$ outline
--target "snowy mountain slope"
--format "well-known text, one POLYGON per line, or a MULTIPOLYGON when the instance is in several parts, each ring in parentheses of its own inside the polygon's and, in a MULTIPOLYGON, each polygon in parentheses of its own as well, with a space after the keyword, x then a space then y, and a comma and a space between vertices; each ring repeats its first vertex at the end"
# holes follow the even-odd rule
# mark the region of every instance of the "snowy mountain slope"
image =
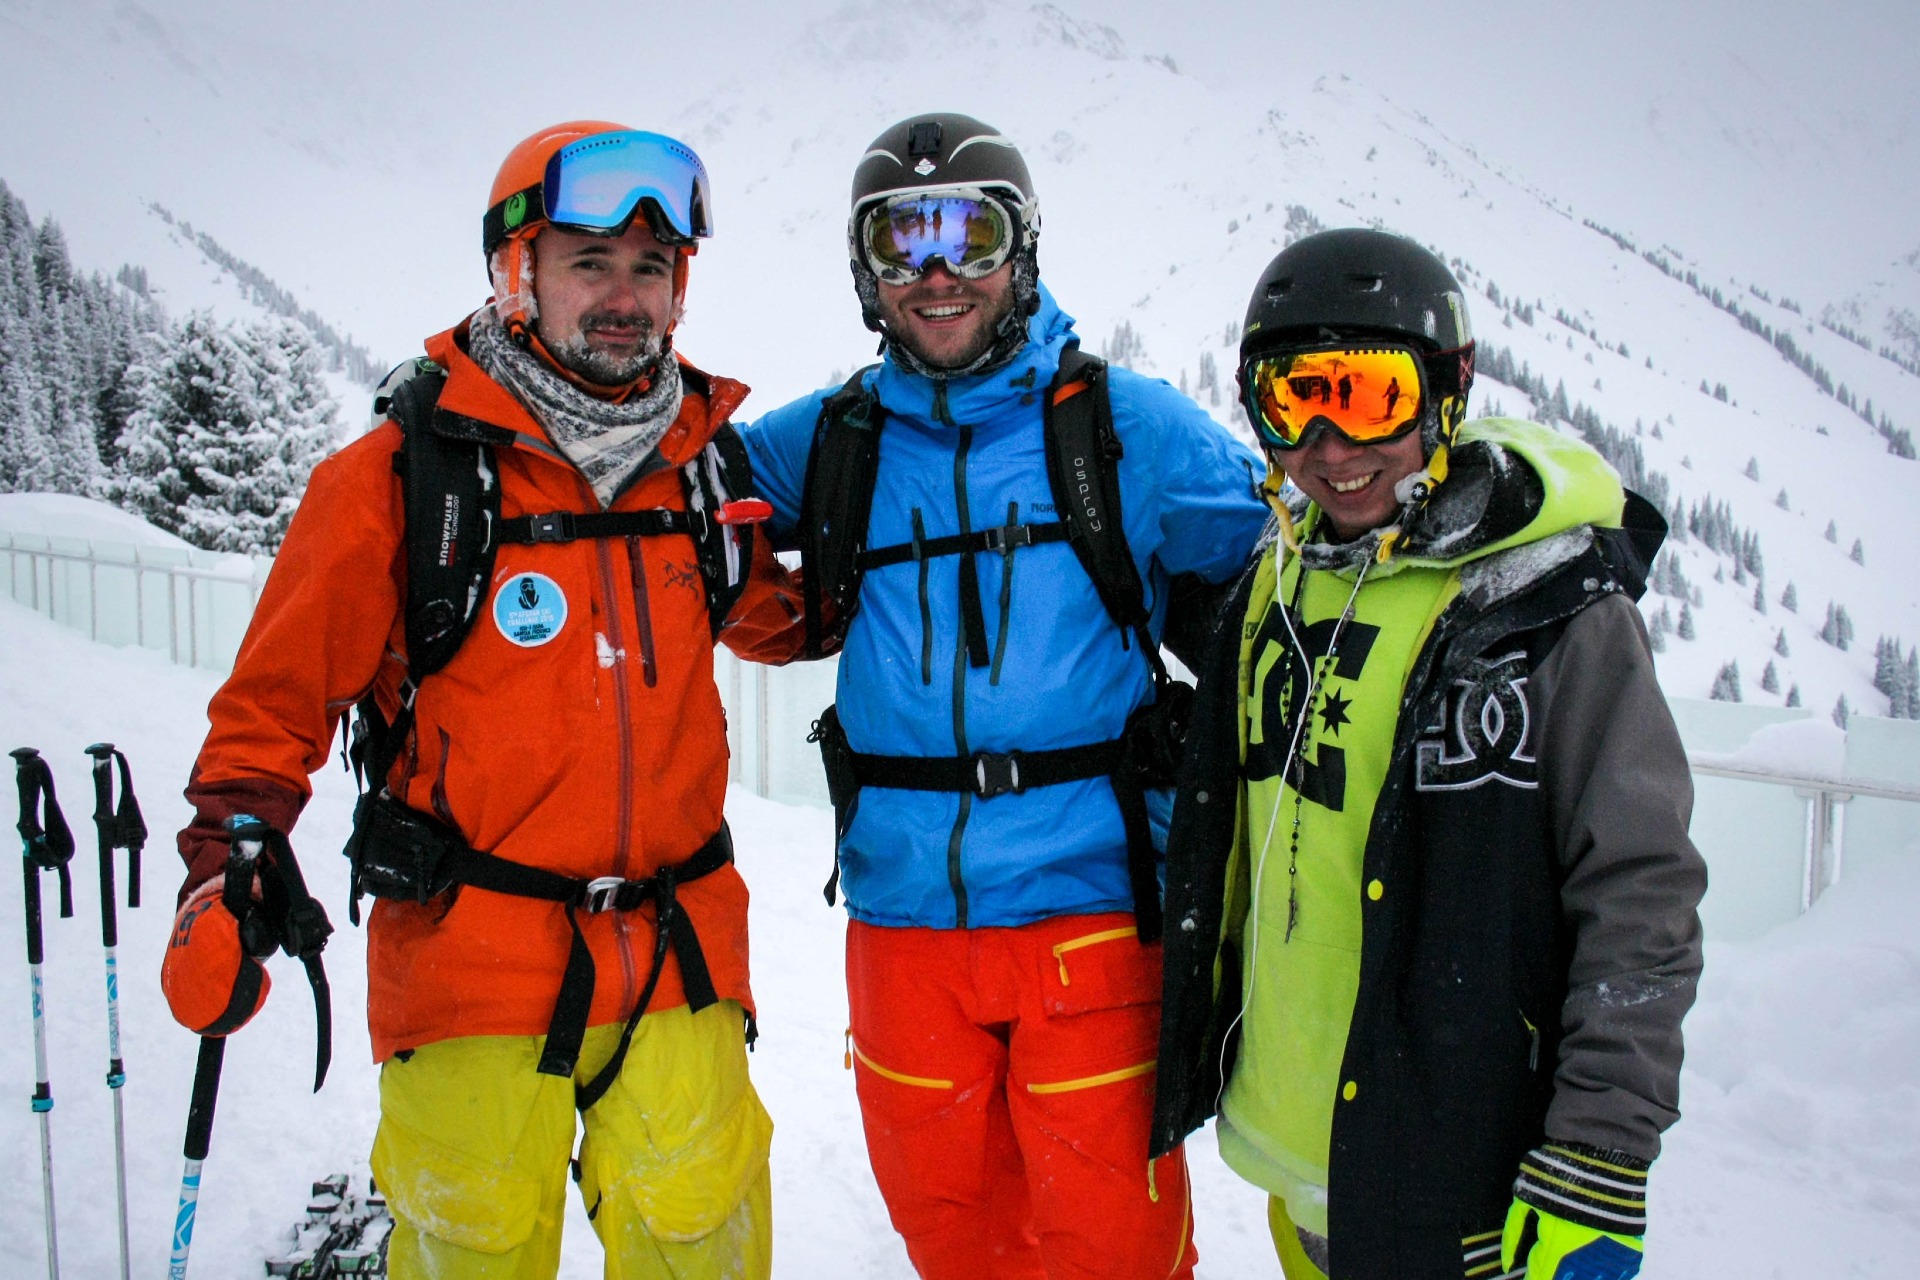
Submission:
MULTIPOLYGON (((1920 849, 1909 859, 1883 862, 1829 892, 1810 915, 1748 945, 1709 944, 1701 1001, 1689 1020, 1683 1112, 1654 1175, 1648 1280, 1747 1275, 1898 1280, 1920 1248, 1920 1107, 1910 1070, 1920 1018, 1920 955, 1907 908, 1920 894, 1920 849)), ((52 764, 77 841, 75 919, 48 919, 46 999, 55 1110, 51 1113, 63 1266, 69 1276, 106 1276, 115 1269, 110 1102, 101 1081, 106 1048, 86 743, 106 735, 127 751, 150 829, 143 908, 121 912, 121 987, 135 1268, 155 1274, 168 1244, 196 1040, 169 1020, 157 980, 180 871, 171 843, 188 815, 179 791, 206 727, 203 709, 216 677, 170 666, 151 654, 96 645, 9 602, 0 600, 0 745, 35 744, 52 764)), ((830 864, 830 815, 771 803, 734 789, 727 800, 743 871, 751 888, 755 985, 763 1033, 750 1067, 774 1120, 776 1275, 804 1280, 897 1277, 907 1266, 867 1167, 851 1077, 844 1067, 843 913, 823 907, 817 890, 830 864)), ((308 878, 339 930, 325 955, 336 1009, 334 1068, 323 1092, 311 1096, 312 1012, 299 968, 281 956, 269 964, 278 988, 260 1017, 231 1040, 200 1205, 193 1275, 247 1278, 302 1209, 310 1180, 337 1169, 363 1169, 378 1109, 365 1027, 364 938, 345 921, 343 844, 353 796, 344 772, 327 768, 293 837, 308 878)), ((1201 1278, 1275 1275, 1261 1196, 1220 1163, 1209 1130, 1190 1142, 1201 1278)), ((0 1200, 0 1275, 36 1276, 43 1268, 34 1116, 17 1104, 0 1109, 0 1149, 16 1155, 13 1191, 0 1200)), ((20 913, 12 896, 0 914, 0 1081, 23 1103, 34 1071, 20 913)), ((598 1249, 577 1198, 570 1200, 563 1275, 573 1280, 599 1275, 598 1249)))
MULTIPOLYGON (((1768 613, 1755 613, 1753 586, 1696 541, 1674 547, 1684 576, 1701 589, 1694 642, 1672 639, 1659 664, 1669 692, 1703 696, 1723 663, 1738 661, 1748 699, 1779 700, 1796 684, 1807 706, 1887 710, 1871 685, 1873 641, 1884 633, 1920 643, 1920 574, 1907 554, 1916 463, 1892 457, 1873 428, 1673 271, 1749 311, 1897 429, 1920 430, 1920 378, 1819 325, 1824 314, 1879 341, 1878 316, 1920 300, 1898 270, 1872 280, 1833 245, 1788 262, 1776 251, 1805 193, 1726 222, 1729 195, 1796 165, 1817 185, 1878 154, 1897 166, 1900 131, 1766 98, 1802 81, 1744 74, 1732 53, 1715 52, 1649 102, 1646 130, 1671 144, 1645 190, 1602 207, 1611 187, 1574 183, 1595 206, 1579 208, 1510 157, 1537 153, 1559 90, 1536 66, 1499 62, 1502 30, 1489 24, 1479 77, 1438 103, 1401 99, 1428 82, 1392 75, 1351 50, 1326 53, 1326 74, 1199 77, 1160 54, 1181 40, 1270 50, 1289 30, 1279 15, 1201 6, 1183 27, 1141 14, 1148 44, 1108 11, 1003 0, 769 8, 736 2, 676 20, 609 17, 632 56, 581 52, 578 22, 530 20, 512 8, 428 7, 397 23, 354 2, 293 20, 229 2, 158 7, 12 0, 0 9, 10 94, 41 104, 45 126, 0 138, 0 172, 38 212, 60 217, 81 263, 144 262, 169 297, 224 306, 207 264, 167 236, 145 205, 163 203, 389 357, 456 318, 483 296, 473 228, 497 156, 536 121, 592 113, 664 128, 698 145, 714 171, 719 234, 697 260, 681 348, 697 361, 755 382, 758 413, 871 357, 846 282, 843 209, 850 164, 878 128, 914 109, 958 107, 999 123, 1027 150, 1046 211, 1043 275, 1097 349, 1125 323, 1140 343, 1132 362, 1200 393, 1210 358, 1223 422, 1238 424, 1232 400, 1233 333, 1258 270, 1294 228, 1372 222, 1423 240, 1459 264, 1481 339, 1636 441, 1684 507, 1715 502, 1761 542, 1768 613), (1846 606, 1857 636, 1846 654, 1816 638, 1830 603, 1846 606), (1767 661, 1776 663, 1780 693, 1758 691, 1767 661), (1778 261, 1782 280, 1734 275, 1778 261), (1791 580, 1799 613, 1777 604, 1791 580)), ((1831 238, 1899 267, 1884 199, 1827 207, 1857 220, 1831 238)), ((1527 395, 1483 377, 1476 407, 1531 413, 1527 395)), ((1654 57, 1629 80, 1638 86, 1671 64, 1654 57)))

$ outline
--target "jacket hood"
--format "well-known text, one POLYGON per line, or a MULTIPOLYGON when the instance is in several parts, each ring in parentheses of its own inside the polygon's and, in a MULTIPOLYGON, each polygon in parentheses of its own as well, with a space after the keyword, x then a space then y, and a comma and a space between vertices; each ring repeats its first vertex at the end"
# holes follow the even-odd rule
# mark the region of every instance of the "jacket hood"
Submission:
MULTIPOLYGON (((1486 418, 1464 424, 1450 453, 1448 475, 1413 521, 1403 544, 1385 564, 1373 566, 1369 576, 1380 576, 1413 566, 1452 568, 1516 547, 1540 542, 1585 526, 1619 527, 1626 493, 1612 467, 1590 445, 1540 424, 1510 418, 1486 418)), ((1321 519, 1319 508, 1311 507, 1302 536, 1309 538, 1321 519)))
POLYGON ((981 422, 997 417, 1027 397, 1037 397, 1048 386, 1057 369, 1063 349, 1079 343, 1073 317, 1060 308, 1043 281, 1038 284, 1039 307, 1028 321, 1028 342, 1008 365, 987 373, 941 380, 909 371, 896 362, 890 350, 868 384, 892 413, 936 421, 935 389, 944 383, 946 416, 956 422, 981 422))

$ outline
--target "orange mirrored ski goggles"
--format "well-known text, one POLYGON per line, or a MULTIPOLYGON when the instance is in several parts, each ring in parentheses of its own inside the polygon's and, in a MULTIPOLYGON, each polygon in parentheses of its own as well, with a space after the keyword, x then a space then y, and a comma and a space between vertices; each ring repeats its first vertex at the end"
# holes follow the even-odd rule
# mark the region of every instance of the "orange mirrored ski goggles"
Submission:
POLYGON ((1333 430, 1356 445, 1391 441, 1411 431, 1419 421, 1426 391, 1423 360, 1410 348, 1381 346, 1278 352, 1255 357, 1244 366, 1242 378, 1244 404, 1253 426, 1266 445, 1281 450, 1299 449, 1318 428, 1333 430))

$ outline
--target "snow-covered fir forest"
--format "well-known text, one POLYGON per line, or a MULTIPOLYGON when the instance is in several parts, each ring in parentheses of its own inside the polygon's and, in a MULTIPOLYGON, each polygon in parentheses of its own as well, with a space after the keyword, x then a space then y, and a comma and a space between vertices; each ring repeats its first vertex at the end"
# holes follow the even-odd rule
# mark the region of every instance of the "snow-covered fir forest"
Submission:
POLYGON ((114 503, 194 545, 213 551, 271 555, 283 535, 313 465, 339 443, 338 407, 321 375, 328 355, 304 325, 273 315, 238 321, 200 310, 173 318, 149 296, 144 269, 124 263, 113 277, 75 267, 57 219, 34 220, 26 204, 0 181, 0 492, 45 492, 97 497, 114 503))

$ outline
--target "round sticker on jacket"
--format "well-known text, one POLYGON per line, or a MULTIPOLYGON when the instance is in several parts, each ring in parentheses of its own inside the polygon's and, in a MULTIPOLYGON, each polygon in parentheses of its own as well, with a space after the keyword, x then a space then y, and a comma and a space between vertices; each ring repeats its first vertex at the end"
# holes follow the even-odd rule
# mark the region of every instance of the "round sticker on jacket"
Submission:
POLYGON ((554 580, 544 574, 528 573, 509 577, 496 592, 492 614, 499 630, 508 641, 520 647, 537 647, 553 639, 565 624, 569 607, 562 590, 554 580))

